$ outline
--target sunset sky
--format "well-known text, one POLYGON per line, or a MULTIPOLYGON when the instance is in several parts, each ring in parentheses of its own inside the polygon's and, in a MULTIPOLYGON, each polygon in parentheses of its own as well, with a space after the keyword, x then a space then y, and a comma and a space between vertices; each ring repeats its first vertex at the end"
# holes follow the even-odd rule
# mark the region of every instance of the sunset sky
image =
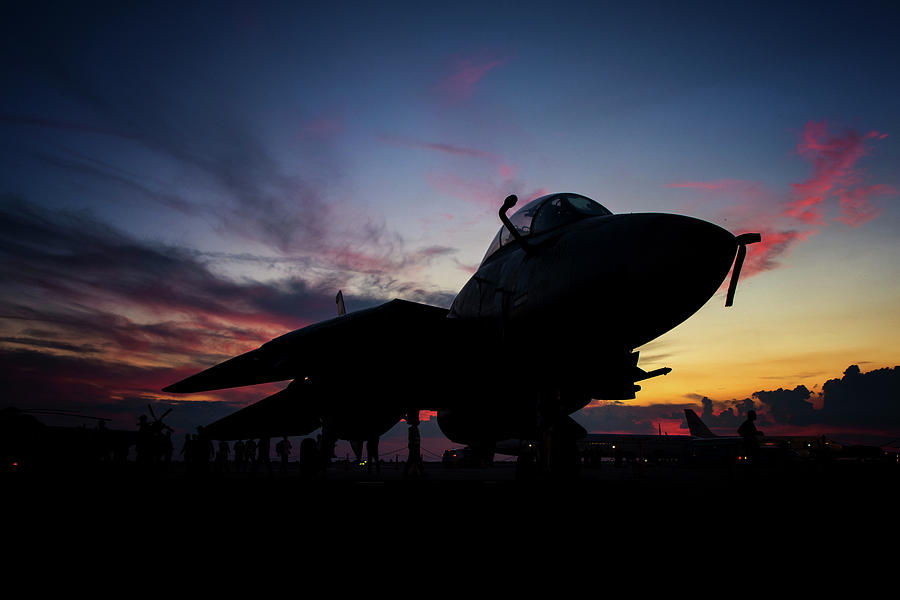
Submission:
MULTIPOLYGON (((894 2, 823 3, 530 2, 283 2, 7 3, 2 8, 0 126, 0 367, 6 406, 67 409, 114 418, 114 426, 131 428, 150 402, 175 408, 169 420, 183 434, 284 387, 280 384, 190 396, 163 394, 160 388, 286 332, 335 315, 334 294, 341 288, 350 312, 396 297, 447 306, 477 266, 500 224, 495 213, 505 196, 570 191, 594 198, 615 213, 658 211, 693 215, 738 233, 759 231, 764 242, 751 247, 733 308, 725 309, 723 290, 686 323, 640 349, 643 368, 673 367, 671 375, 645 382, 635 402, 595 404, 575 416, 590 431, 681 432, 681 410, 691 406, 721 433, 732 434, 752 403, 766 432, 818 433, 882 443, 900 435, 900 176, 900 5, 894 2)), ((428 447, 437 451, 450 446, 431 420, 423 425, 428 447)), ((384 447, 402 446, 405 434, 399 425, 384 447)), ((348 347, 346 361, 366 360, 348 347)))

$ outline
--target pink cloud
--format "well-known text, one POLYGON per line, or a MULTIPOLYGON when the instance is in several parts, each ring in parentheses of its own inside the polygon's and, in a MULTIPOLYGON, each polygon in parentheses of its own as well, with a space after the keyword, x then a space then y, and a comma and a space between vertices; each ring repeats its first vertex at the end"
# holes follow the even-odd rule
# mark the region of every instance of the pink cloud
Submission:
POLYGON ((466 264, 456 260, 456 264, 459 269, 470 275, 474 275, 480 265, 478 263, 470 264, 466 264))
POLYGON ((806 125, 796 148, 798 154, 813 164, 813 175, 804 182, 792 184, 792 200, 787 204, 783 214, 809 224, 824 225, 823 203, 832 196, 839 199, 844 216, 838 220, 853 225, 858 225, 876 217, 881 212, 870 201, 874 196, 896 193, 887 191, 888 186, 869 186, 865 188, 854 188, 864 180, 864 171, 856 165, 870 150, 867 142, 874 140, 884 140, 888 135, 875 131, 863 134, 850 130, 839 136, 830 135, 825 122, 817 123, 810 121, 806 125))
POLYGON ((405 137, 386 134, 377 136, 380 141, 394 145, 437 152, 452 155, 482 159, 492 164, 496 170, 498 175, 505 180, 509 180, 515 177, 517 170, 515 166, 505 162, 500 156, 480 149, 438 142, 428 142, 405 137))
POLYGON ((804 231, 790 230, 786 231, 770 230, 761 230, 762 241, 755 244, 749 245, 746 259, 741 273, 742 277, 747 277, 776 268, 780 265, 779 259, 787 255, 796 244, 807 241, 819 232, 818 230, 804 231))
POLYGON ((880 209, 872 204, 872 198, 878 196, 898 196, 898 190, 892 186, 886 185, 871 185, 848 190, 839 190, 838 195, 842 216, 835 219, 850 226, 856 227, 877 217, 880 213, 880 209))
POLYGON ((806 125, 796 147, 797 153, 812 164, 813 173, 805 181, 791 184, 789 193, 775 193, 759 183, 735 179, 723 179, 708 181, 686 180, 666 184, 666 188, 697 190, 701 197, 722 202, 716 211, 734 232, 757 231, 762 232, 762 242, 748 247, 748 254, 743 273, 751 275, 778 267, 781 260, 798 244, 807 241, 828 224, 822 211, 827 202, 837 200, 842 214, 835 220, 855 227, 876 218, 881 210, 872 201, 878 197, 898 195, 898 190, 889 184, 862 185, 866 172, 858 166, 859 161, 871 151, 870 144, 873 140, 884 140, 888 135, 875 131, 864 134, 848 131, 840 135, 830 135, 826 124, 809 121, 806 125), (797 225, 819 227, 815 229, 798 230, 797 225))
MULTIPOLYGON (((817 230, 801 231, 787 227, 781 222, 784 218, 779 212, 782 202, 779 196, 758 183, 740 180, 720 180, 708 182, 682 182, 665 186, 671 188, 685 188, 699 190, 701 194, 712 198, 718 203, 715 220, 721 223, 734 233, 761 232, 762 241, 748 246, 748 252, 742 271, 742 277, 748 277, 781 266, 781 260, 798 244, 806 241, 816 234, 817 230)), ((729 282, 726 278, 723 287, 729 282)))
POLYGON ((445 99, 453 103, 463 102, 473 95, 476 85, 491 71, 507 62, 506 58, 467 57, 454 59, 449 72, 435 87, 435 91, 445 99))
POLYGON ((427 142, 404 137, 384 134, 379 136, 379 140, 390 144, 428 150, 462 156, 467 156, 487 159, 491 161, 500 162, 500 158, 497 156, 488 152, 474 148, 453 145, 445 143, 427 142))
POLYGON ((400 266, 389 258, 375 255, 346 247, 337 247, 330 250, 328 256, 336 269, 365 273, 378 273, 387 272, 398 269, 400 266))

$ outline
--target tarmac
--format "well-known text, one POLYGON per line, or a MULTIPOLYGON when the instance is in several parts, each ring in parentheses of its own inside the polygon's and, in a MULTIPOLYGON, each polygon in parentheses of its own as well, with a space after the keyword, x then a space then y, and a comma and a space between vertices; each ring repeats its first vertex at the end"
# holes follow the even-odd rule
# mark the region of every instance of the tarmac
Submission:
POLYGON ((329 466, 323 479, 305 480, 294 462, 285 475, 274 462, 272 473, 187 474, 179 462, 167 470, 149 473, 130 463, 125 468, 87 473, 6 473, 0 502, 10 544, 75 544, 73 553, 94 537, 122 547, 141 545, 148 551, 170 552, 184 539, 212 554, 221 551, 305 541, 324 556, 342 556, 348 549, 395 548, 404 557, 411 552, 407 544, 437 543, 442 550, 487 552, 485 545, 498 545, 497 552, 534 552, 536 548, 571 548, 574 540, 596 539, 597 553, 612 547, 641 546, 665 534, 670 544, 721 536, 728 542, 742 527, 755 532, 766 545, 779 539, 813 546, 837 541, 870 546, 872 534, 893 541, 897 523, 896 492, 900 478, 900 465, 877 463, 802 464, 758 469, 686 466, 677 464, 634 464, 617 467, 610 462, 567 477, 517 479, 515 463, 501 462, 482 468, 447 468, 439 463, 426 463, 424 479, 404 479, 402 464, 385 463, 379 474, 340 461, 329 466))
POLYGON ((892 497, 900 482, 900 463, 839 461, 826 464, 806 463, 752 467, 687 466, 676 463, 634 463, 619 465, 609 462, 597 467, 582 467, 577 472, 555 477, 532 475, 523 478, 513 462, 496 462, 490 467, 459 467, 426 461, 424 478, 404 477, 403 463, 385 462, 379 471, 343 461, 335 461, 321 474, 312 479, 301 477, 298 462, 289 463, 287 472, 282 473, 279 464, 273 461, 271 472, 262 467, 255 472, 189 473, 179 461, 165 467, 142 469, 133 463, 107 466, 103 469, 89 471, 44 473, 6 473, 5 486, 8 498, 68 495, 103 496, 113 490, 119 495, 135 493, 138 501, 151 490, 151 495, 218 494, 242 495, 250 498, 279 493, 324 497, 349 493, 364 494, 377 501, 381 495, 388 502, 394 494, 435 494, 448 497, 478 493, 516 494, 523 490, 533 493, 561 488, 589 493, 602 493, 603 497, 638 501, 663 494, 669 497, 744 497, 794 494, 847 501, 877 501, 882 497, 892 497))

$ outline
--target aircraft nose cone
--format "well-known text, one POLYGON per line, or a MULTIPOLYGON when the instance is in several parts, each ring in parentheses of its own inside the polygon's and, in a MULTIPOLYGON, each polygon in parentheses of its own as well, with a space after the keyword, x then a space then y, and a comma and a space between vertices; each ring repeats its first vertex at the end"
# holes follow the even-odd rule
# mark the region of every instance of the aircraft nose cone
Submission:
POLYGON ((634 264, 643 274, 656 276, 662 279, 701 285, 705 288, 711 288, 710 295, 719 287, 727 274, 735 255, 737 245, 735 235, 716 225, 696 218, 671 214, 628 215, 632 221, 625 227, 633 235, 630 245, 634 264))
POLYGON ((631 342, 638 346, 681 323, 702 307, 721 285, 729 271, 737 249, 736 236, 716 225, 693 217, 669 214, 632 214, 624 230, 631 232, 630 255, 623 258, 629 272, 625 279, 628 290, 628 304, 621 309, 636 324, 631 342))
POLYGON ((585 229, 579 236, 580 255, 584 256, 583 273, 592 272, 593 277, 584 291, 595 299, 596 306, 606 313, 606 323, 599 326, 621 338, 626 346, 638 347, 682 322, 699 309, 718 289, 729 272, 737 247, 736 236, 716 225, 696 218, 673 214, 640 213, 613 216, 599 221, 591 230, 585 229))

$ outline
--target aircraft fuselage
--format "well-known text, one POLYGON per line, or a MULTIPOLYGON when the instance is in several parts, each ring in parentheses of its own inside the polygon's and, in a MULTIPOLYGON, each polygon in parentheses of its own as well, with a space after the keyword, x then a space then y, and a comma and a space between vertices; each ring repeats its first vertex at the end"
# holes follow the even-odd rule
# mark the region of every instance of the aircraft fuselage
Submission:
MULTIPOLYGON (((612 214, 594 201, 576 194, 554 194, 533 200, 507 219, 505 212, 516 200, 508 197, 500 216, 504 223, 475 274, 458 293, 449 310, 399 300, 318 323, 284 335, 253 350, 168 387, 165 391, 192 392, 293 379, 292 386, 265 401, 270 408, 253 412, 254 427, 272 419, 255 415, 295 415, 298 409, 314 422, 330 419, 355 439, 367 439, 368 428, 375 436, 409 410, 438 410, 442 429, 450 439, 464 444, 477 439, 487 443, 511 437, 534 439, 536 422, 552 412, 560 427, 581 427, 562 417, 585 406, 592 399, 633 399, 637 381, 652 376, 638 368, 635 349, 668 331, 696 312, 718 290, 732 265, 740 239, 718 226, 692 217, 660 213, 612 214)), ((243 417, 229 421, 243 426, 243 417)))

